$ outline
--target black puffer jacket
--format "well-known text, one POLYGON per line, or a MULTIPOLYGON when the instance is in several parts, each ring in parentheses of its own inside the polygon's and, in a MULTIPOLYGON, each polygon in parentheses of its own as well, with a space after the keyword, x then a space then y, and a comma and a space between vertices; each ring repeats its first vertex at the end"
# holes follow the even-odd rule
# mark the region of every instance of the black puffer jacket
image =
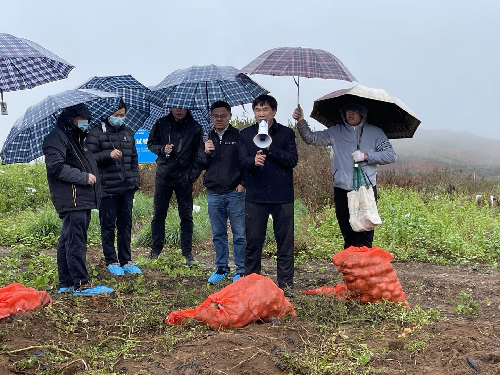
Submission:
POLYGON ((94 209, 99 207, 101 195, 97 164, 92 154, 88 149, 84 142, 86 134, 79 129, 72 125, 72 120, 79 115, 79 109, 75 106, 66 110, 59 116, 57 126, 44 138, 43 149, 51 198, 56 211, 60 214, 70 211, 94 209), (97 182, 92 185, 88 185, 89 172, 97 177, 97 182))
POLYGON ((113 127, 107 120, 99 126, 92 129, 89 134, 86 140, 89 149, 93 154, 97 162, 101 184, 102 195, 107 196, 121 194, 127 191, 133 190, 137 190, 139 186, 138 154, 136 149, 133 130, 125 126, 113 127), (115 159, 111 159, 110 152, 115 149, 122 151, 122 157, 115 159))
POLYGON ((210 154, 206 154, 203 142, 200 146, 198 161, 200 164, 201 169, 206 169, 203 179, 203 183, 209 192, 219 194, 226 194, 236 189, 239 184, 245 185, 243 178, 243 173, 240 167, 239 154, 239 130, 230 125, 224 133, 221 140, 219 136, 215 130, 210 131, 209 136, 213 143, 215 148, 210 154))
POLYGON ((202 139, 202 127, 194 120, 188 111, 186 116, 179 121, 175 121, 174 117, 170 112, 168 115, 157 120, 150 132, 147 144, 149 150, 158 156, 156 160, 157 166, 156 176, 162 178, 168 184, 172 186, 176 185, 184 179, 188 179, 192 183, 199 177, 200 173, 199 165, 195 161, 200 143, 202 139), (165 145, 170 143, 174 145, 173 149, 169 157, 166 156, 164 151, 165 145))

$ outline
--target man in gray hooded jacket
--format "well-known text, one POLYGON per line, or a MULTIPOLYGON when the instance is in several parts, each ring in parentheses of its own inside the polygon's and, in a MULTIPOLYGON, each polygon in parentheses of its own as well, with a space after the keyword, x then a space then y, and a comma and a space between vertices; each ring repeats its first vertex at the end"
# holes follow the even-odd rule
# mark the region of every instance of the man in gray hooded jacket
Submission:
POLYGON ((379 128, 367 123, 367 111, 365 107, 357 103, 350 102, 343 106, 341 113, 344 122, 322 131, 312 131, 304 119, 302 108, 298 107, 293 113, 293 117, 297 122, 297 128, 302 139, 308 144, 323 146, 331 146, 333 150, 333 171, 334 200, 337 218, 344 240, 344 248, 352 246, 358 247, 363 246, 372 247, 374 231, 354 232, 350 226, 347 193, 352 190, 353 174, 354 163, 359 163, 373 188, 375 196, 377 198, 376 185, 377 166, 395 162, 396 154, 384 132, 379 128))

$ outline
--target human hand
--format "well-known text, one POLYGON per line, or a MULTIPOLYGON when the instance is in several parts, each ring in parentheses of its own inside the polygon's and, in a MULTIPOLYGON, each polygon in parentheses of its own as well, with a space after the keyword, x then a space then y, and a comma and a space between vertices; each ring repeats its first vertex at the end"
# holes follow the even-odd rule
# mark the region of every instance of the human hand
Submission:
POLYGON ((240 184, 236 187, 236 191, 239 192, 245 192, 246 189, 240 184))
POLYGON ((122 156, 122 152, 121 151, 117 149, 113 149, 110 153, 110 157, 113 159, 117 159, 121 157, 122 156))
POLYGON ((165 146, 164 151, 167 156, 172 152, 173 148, 173 144, 168 144, 166 145, 165 146))
POLYGON ((90 173, 88 175, 88 179, 87 184, 90 185, 94 185, 96 182, 96 176, 90 173))
POLYGON ((359 150, 353 151, 352 156, 355 163, 363 161, 367 159, 367 155, 359 150))
POLYGON ((266 155, 263 154, 262 150, 258 150, 256 155, 255 158, 255 166, 263 166, 265 161, 266 155))
POLYGON ((211 151, 215 150, 215 147, 212 140, 207 140, 205 143, 205 151, 208 155, 211 151))
POLYGON ((292 115, 293 118, 299 123, 303 121, 304 119, 303 111, 299 104, 299 106, 294 110, 294 111, 292 115))

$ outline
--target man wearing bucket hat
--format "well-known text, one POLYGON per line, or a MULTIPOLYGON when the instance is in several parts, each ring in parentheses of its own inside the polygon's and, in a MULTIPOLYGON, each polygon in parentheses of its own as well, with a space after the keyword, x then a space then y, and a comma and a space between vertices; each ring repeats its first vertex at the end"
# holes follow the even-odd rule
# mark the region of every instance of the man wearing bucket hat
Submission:
POLYGON ((334 196, 336 215, 344 240, 344 249, 353 246, 363 246, 372 247, 374 231, 354 232, 349 222, 349 214, 347 193, 352 190, 353 172, 354 163, 359 163, 373 189, 376 199, 376 182, 377 166, 395 162, 396 154, 387 137, 381 129, 367 123, 367 109, 362 105, 355 102, 349 102, 342 107, 341 112, 343 122, 322 131, 312 131, 304 118, 302 109, 298 106, 293 113, 293 117, 296 121, 300 136, 308 144, 323 146, 331 146, 333 150, 332 169, 333 174, 334 196))

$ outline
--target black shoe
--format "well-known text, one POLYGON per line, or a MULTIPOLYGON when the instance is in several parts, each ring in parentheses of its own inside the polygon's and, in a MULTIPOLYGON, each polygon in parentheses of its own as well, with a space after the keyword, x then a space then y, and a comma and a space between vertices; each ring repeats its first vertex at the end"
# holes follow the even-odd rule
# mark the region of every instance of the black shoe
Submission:
POLYGON ((157 259, 159 256, 161 252, 151 251, 149 256, 146 258, 149 260, 157 259))
POLYGON ((186 264, 189 267, 191 267, 198 263, 194 260, 194 259, 192 255, 191 254, 187 256, 185 256, 186 264))
POLYGON ((285 288, 283 288, 284 296, 288 299, 290 299, 294 297, 293 288, 287 287, 285 288))

